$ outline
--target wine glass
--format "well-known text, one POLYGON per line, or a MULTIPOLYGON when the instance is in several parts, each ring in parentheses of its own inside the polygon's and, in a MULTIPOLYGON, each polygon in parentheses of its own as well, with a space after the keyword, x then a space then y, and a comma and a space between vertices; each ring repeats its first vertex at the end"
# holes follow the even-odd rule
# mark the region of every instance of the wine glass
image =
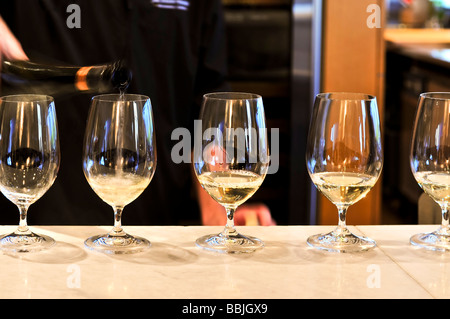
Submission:
POLYGON ((346 215, 348 207, 363 198, 375 184, 381 173, 383 159, 379 118, 376 97, 370 95, 357 93, 323 93, 316 96, 314 108, 307 143, 306 158, 308 171, 314 184, 338 209, 339 221, 338 226, 330 233, 314 235, 307 239, 307 243, 315 248, 338 252, 351 252, 367 250, 377 246, 374 240, 358 236, 350 232, 346 225, 346 215))
POLYGON ((442 212, 442 222, 439 228, 433 232, 417 234, 411 237, 410 242, 413 244, 427 249, 441 251, 450 250, 450 233, 449 220, 450 198, 450 93, 429 92, 420 94, 417 108, 412 138, 410 158, 410 166, 413 174, 420 187, 435 201, 439 204, 442 212))
POLYGON ((30 230, 27 224, 27 218, 28 208, 46 193, 56 179, 60 161, 60 154, 57 121, 54 100, 51 96, 26 94, 6 96, 0 99, 0 190, 5 196, 18 207, 20 215, 19 227, 12 233, 0 237, 0 245, 1 249, 12 252, 33 252, 48 248, 55 244, 54 239, 48 236, 36 234, 30 230))
POLYGON ((218 92, 204 95, 200 115, 201 123, 196 130, 196 136, 202 136, 201 144, 197 139, 194 148, 194 170, 200 184, 213 199, 224 207, 227 215, 227 223, 222 233, 203 236, 195 241, 198 247, 213 251, 229 253, 241 253, 252 252, 263 247, 264 243, 257 238, 240 234, 236 229, 234 223, 234 215, 236 208, 250 198, 258 189, 262 183, 268 170, 269 162, 269 154, 263 102, 262 97, 255 94, 234 92, 218 92), (201 127, 202 132, 198 132, 201 127))
POLYGON ((114 209, 114 226, 110 232, 88 238, 84 243, 87 248, 109 254, 121 254, 139 252, 151 246, 147 239, 130 235, 123 230, 121 222, 122 213, 125 206, 135 200, 148 186, 154 174, 156 167, 156 147, 152 109, 150 100, 147 96, 132 94, 108 94, 92 97, 85 135, 83 158, 83 171, 88 182, 96 194, 114 209))

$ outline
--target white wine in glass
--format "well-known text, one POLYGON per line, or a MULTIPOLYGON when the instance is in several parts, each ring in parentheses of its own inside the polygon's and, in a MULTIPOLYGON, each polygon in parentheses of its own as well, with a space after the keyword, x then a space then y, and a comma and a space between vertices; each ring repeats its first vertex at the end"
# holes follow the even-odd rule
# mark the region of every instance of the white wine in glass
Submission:
POLYGON ((346 215, 349 207, 364 197, 376 183, 381 173, 383 160, 381 140, 380 123, 376 98, 370 95, 355 93, 323 93, 316 96, 314 108, 308 136, 306 155, 307 167, 312 181, 322 194, 334 204, 338 210, 339 222, 337 227, 329 233, 313 235, 307 239, 307 243, 315 248, 338 252, 353 252, 367 250, 377 246, 374 240, 356 235, 350 232, 346 224, 346 215))
POLYGON ((0 237, 0 248, 6 251, 15 252, 34 252, 49 248, 56 243, 50 236, 36 234, 30 230, 27 224, 28 208, 46 193, 56 179, 60 163, 60 153, 57 122, 54 100, 51 96, 26 94, 22 95, 5 96, 0 99, 0 189, 5 196, 18 207, 20 214, 20 221, 16 232, 0 237))
POLYGON ((200 184, 213 199, 225 208, 227 216, 227 223, 222 233, 203 236, 196 241, 197 246, 208 250, 229 253, 243 253, 252 252, 263 247, 264 243, 257 238, 240 234, 234 226, 234 214, 237 207, 249 199, 260 187, 267 173, 269 165, 269 153, 262 97, 257 94, 232 92, 219 92, 204 95, 200 117, 202 123, 201 128, 202 143, 194 146, 194 170, 200 184))
POLYGON ((428 92, 420 95, 416 112, 411 146, 410 161, 410 166, 413 174, 418 184, 433 200, 439 204, 442 212, 442 221, 440 227, 432 233, 420 233, 411 237, 410 242, 414 245, 431 250, 442 251, 446 251, 450 250, 450 230, 449 221, 450 199, 450 93, 446 92, 428 92))
POLYGON ((209 193, 211 197, 222 205, 239 206, 252 196, 258 189, 264 180, 263 176, 243 170, 237 170, 235 171, 222 171, 208 172, 198 176, 198 179, 203 188, 209 193))
POLYGON ((111 254, 123 254, 143 251, 150 246, 150 242, 144 238, 130 235, 123 230, 121 220, 124 207, 139 197, 149 184, 154 174, 156 167, 156 145, 152 111, 150 99, 144 95, 126 94, 108 94, 93 97, 86 128, 83 157, 83 171, 88 182, 96 194, 114 209, 114 226, 110 233, 92 236, 85 241, 86 247, 98 251, 111 254))

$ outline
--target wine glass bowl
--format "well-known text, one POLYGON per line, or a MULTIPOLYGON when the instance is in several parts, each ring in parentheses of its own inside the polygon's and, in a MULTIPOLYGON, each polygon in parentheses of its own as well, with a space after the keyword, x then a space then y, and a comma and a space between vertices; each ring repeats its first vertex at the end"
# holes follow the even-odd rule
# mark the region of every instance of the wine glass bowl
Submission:
POLYGON ((52 96, 25 94, 1 97, 0 102, 0 189, 5 196, 18 207, 20 214, 20 220, 18 228, 13 233, 5 235, 0 238, 0 246, 3 250, 15 252, 33 252, 48 248, 55 244, 55 240, 48 236, 36 234, 30 230, 27 224, 27 218, 28 208, 46 193, 56 179, 60 161, 60 154, 57 121, 54 101, 52 96))
POLYGON ((450 230, 449 221, 450 199, 450 93, 446 92, 428 92, 420 95, 416 112, 411 144, 410 165, 413 175, 421 188, 427 194, 440 206, 442 213, 442 221, 440 227, 435 231, 428 233, 420 233, 413 236, 410 239, 411 244, 431 250, 444 251, 450 250, 450 230))
POLYGON ((263 247, 264 243, 257 238, 240 234, 236 229, 234 223, 234 216, 235 210, 255 193, 262 183, 267 173, 269 164, 269 154, 264 111, 262 97, 256 94, 235 92, 219 92, 204 95, 200 116, 201 124, 197 127, 202 130, 195 135, 203 136, 201 142, 194 145, 194 170, 200 184, 213 199, 225 208, 227 216, 227 224, 221 233, 202 236, 196 240, 197 246, 212 251, 230 253, 243 253, 252 252, 263 247))
POLYGON ((83 157, 83 171, 90 186, 99 197, 114 209, 114 227, 109 233, 92 236, 85 241, 86 247, 94 250, 112 254, 121 254, 138 252, 150 247, 150 243, 147 239, 130 235, 123 230, 121 220, 124 207, 140 196, 150 183, 156 168, 156 146, 152 111, 150 99, 146 96, 133 94, 108 94, 93 97, 86 128, 83 157))
POLYGON ((307 143, 306 155, 307 169, 312 181, 321 193, 338 208, 339 224, 334 230, 329 233, 310 236, 306 241, 310 246, 321 249, 338 252, 351 252, 368 250, 376 246, 375 240, 355 235, 348 230, 346 223, 347 209, 365 196, 375 184, 381 173, 383 158, 378 110, 376 98, 370 95, 357 93, 321 93, 316 96, 307 143))

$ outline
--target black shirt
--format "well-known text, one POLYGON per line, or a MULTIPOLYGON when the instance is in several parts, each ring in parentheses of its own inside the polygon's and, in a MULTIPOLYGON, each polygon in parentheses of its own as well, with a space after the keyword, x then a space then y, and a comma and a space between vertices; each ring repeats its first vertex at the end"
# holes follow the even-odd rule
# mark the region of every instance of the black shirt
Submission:
MULTIPOLYGON (((0 13, 22 45, 30 60, 77 65, 91 65, 125 59, 133 74, 133 79, 126 93, 138 93, 150 96, 154 113, 157 144, 157 165, 155 174, 150 184, 141 196, 125 208, 122 221, 124 225, 153 225, 182 224, 194 219, 200 221, 199 211, 193 188, 190 163, 175 164, 171 158, 171 148, 180 141, 170 139, 172 131, 179 127, 187 128, 192 132, 194 119, 198 116, 201 96, 205 93, 224 89, 224 78, 226 67, 224 29, 221 4, 219 0, 94 0, 15 0, 0 4, 0 13), (80 28, 70 28, 66 21, 73 12, 67 9, 70 4, 78 4, 80 9, 80 28)), ((84 177, 81 164, 82 145, 89 106, 93 94, 55 95, 61 151, 61 166, 56 181, 43 197, 30 206, 28 220, 29 225, 76 224, 113 224, 113 210, 96 195, 84 177)), ((18 224, 18 209, 3 196, 0 200, 1 224, 18 224)), ((25 86, 22 93, 28 93, 25 86)), ((1 94, 6 95, 7 91, 3 90, 1 94)))

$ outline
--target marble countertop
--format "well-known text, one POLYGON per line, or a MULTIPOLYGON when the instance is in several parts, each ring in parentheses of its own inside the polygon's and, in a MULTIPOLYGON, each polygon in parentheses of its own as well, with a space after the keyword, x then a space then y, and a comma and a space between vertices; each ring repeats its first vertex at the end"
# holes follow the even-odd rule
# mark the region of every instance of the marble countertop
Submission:
MULTIPOLYGON (((147 251, 128 255, 105 255, 86 249, 83 242, 87 237, 108 231, 112 226, 30 226, 32 231, 51 236, 57 241, 56 245, 45 251, 12 255, 3 253, 0 257, 0 298, 59 298, 102 298, 225 299, 242 299, 367 298, 450 298, 450 253, 427 251, 408 244, 410 236, 419 232, 436 230, 437 225, 389 225, 385 226, 355 226, 349 227, 353 232, 367 236, 377 241, 377 247, 370 251, 352 254, 342 254, 316 250, 306 244, 307 237, 316 233, 331 231, 335 226, 247 226, 237 227, 240 232, 258 237, 265 242, 265 248, 252 254, 227 255, 205 251, 195 246, 195 239, 203 235, 221 231, 223 227, 197 226, 123 226, 128 233, 145 237, 153 244, 147 251)), ((0 226, 0 233, 5 234, 14 230, 16 226, 0 226)))

